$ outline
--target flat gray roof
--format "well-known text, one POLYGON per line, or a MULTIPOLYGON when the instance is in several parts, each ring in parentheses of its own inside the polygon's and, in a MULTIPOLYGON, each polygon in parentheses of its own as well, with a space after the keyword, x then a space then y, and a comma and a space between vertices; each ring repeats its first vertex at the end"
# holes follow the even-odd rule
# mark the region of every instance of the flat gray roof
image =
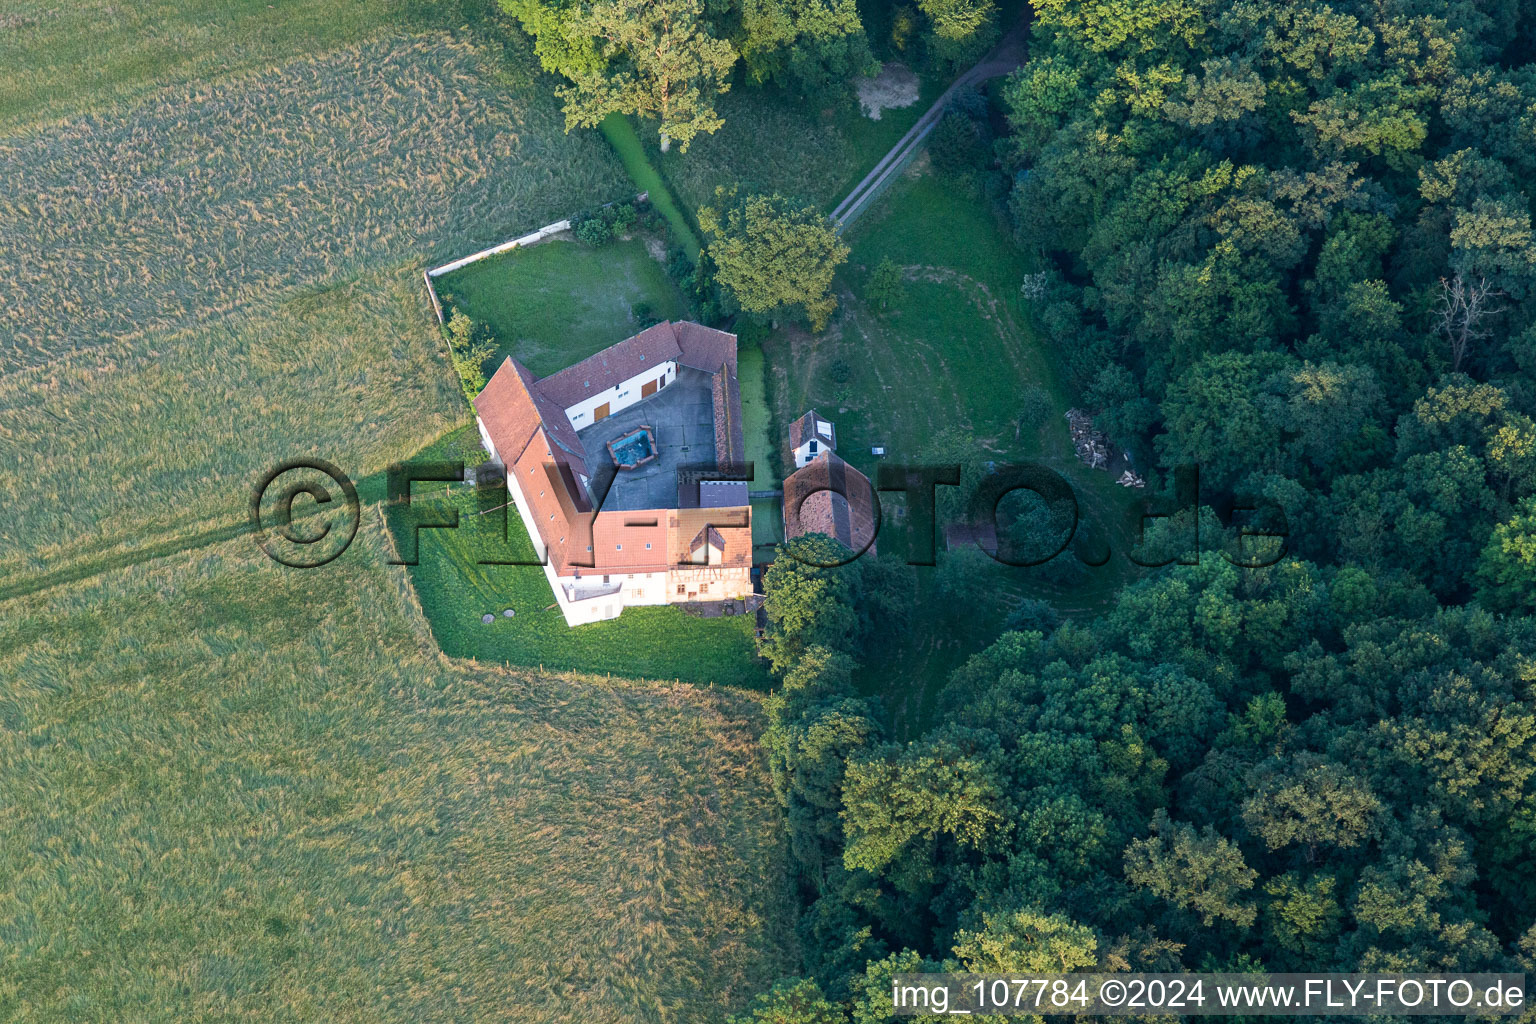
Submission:
POLYGON ((699 482, 700 507, 708 508, 729 507, 741 507, 749 504, 748 484, 744 481, 706 481, 699 482))
MULTIPOLYGON (((715 432, 711 375, 699 370, 679 365, 675 382, 653 395, 580 431, 580 440, 587 453, 586 462, 595 502, 600 500, 603 510, 665 509, 678 507, 678 468, 715 468, 715 432), (642 425, 651 428, 658 458, 632 470, 616 470, 605 444, 642 425), (600 498, 602 486, 611 479, 611 490, 606 498, 600 498)), ((739 505, 747 504, 743 482, 743 495, 739 505)))

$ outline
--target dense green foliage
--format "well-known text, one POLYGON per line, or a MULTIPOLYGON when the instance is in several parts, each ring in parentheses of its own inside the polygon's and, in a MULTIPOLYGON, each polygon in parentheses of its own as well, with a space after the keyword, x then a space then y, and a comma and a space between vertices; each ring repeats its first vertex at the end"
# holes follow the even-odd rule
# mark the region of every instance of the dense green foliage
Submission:
MULTIPOLYGON (((906 50, 912 15, 904 10, 888 39, 871 40, 855 0, 726 0, 714 4, 691 0, 499 0, 532 38, 542 65, 570 83, 559 88, 569 126, 596 125, 613 112, 655 118, 664 146, 676 139, 685 152, 694 138, 717 131, 725 122, 718 106, 739 63, 748 83, 771 83, 818 103, 849 100, 854 80, 880 70, 875 51, 906 50)), ((925 14, 927 57, 946 65, 977 58, 998 37, 994 0, 918 0, 917 7, 925 14)), ((870 5, 883 24, 887 4, 870 5)), ((924 48, 914 46, 908 58, 924 55, 924 48)))
MULTIPOLYGON (((1238 568, 1216 553, 1139 578, 1097 620, 1064 622, 1047 604, 1021 602, 1006 632, 952 675, 930 721, 900 737, 876 704, 849 698, 845 681, 872 652, 850 644, 782 643, 766 743, 803 883, 807 986, 769 996, 816 1009, 807 1021, 886 1020, 865 1001, 873 980, 922 966, 1007 972, 1098 969, 1529 970, 1536 950, 1536 688, 1536 461, 1536 247, 1531 240, 1527 127, 1536 116, 1535 54, 1523 4, 1098 2, 1037 1, 1032 61, 1001 89, 1009 133, 999 144, 1024 294, 1097 424, 1132 452, 1157 487, 1181 464, 1198 464, 1204 498, 1217 507, 1265 498, 1287 518, 1289 554, 1268 568, 1238 568)), ((934 165, 951 176, 988 172, 972 126, 952 113, 935 136, 934 165)), ((969 607, 987 589, 981 557, 940 565, 932 579, 951 607, 969 607)), ((839 597, 804 585, 799 572, 764 581, 802 603, 839 597)), ((1022 510, 1014 524, 1018 545, 1052 532, 1043 510, 1022 510)), ((801 610, 801 619, 856 637, 859 617, 801 610)), ((1175 552, 1189 516, 1160 537, 1175 552)), ((1226 519, 1204 510, 1208 538, 1226 519)), ((941 436, 934 451, 966 452, 941 436)))
POLYGON ((1058 273, 1036 306, 1106 430, 1152 464, 1199 463, 1206 488, 1262 494, 1286 509, 1301 553, 1327 559, 1336 551, 1375 572, 1404 572, 1451 602, 1471 596, 1470 564, 1533 484, 1536 259, 1529 214, 1530 147, 1518 139, 1536 113, 1536 88, 1520 4, 1247 3, 1230 9, 1201 3, 1078 4, 1040 0, 1033 61, 1006 86, 1013 217, 1020 242, 1052 261, 1058 273))
POLYGON ((740 309, 753 313, 772 313, 791 307, 803 312, 815 331, 823 329, 838 303, 830 292, 834 274, 851 250, 839 239, 830 220, 812 207, 798 207, 781 196, 741 195, 719 189, 715 205, 698 210, 700 226, 708 240, 707 252, 716 280, 740 309))

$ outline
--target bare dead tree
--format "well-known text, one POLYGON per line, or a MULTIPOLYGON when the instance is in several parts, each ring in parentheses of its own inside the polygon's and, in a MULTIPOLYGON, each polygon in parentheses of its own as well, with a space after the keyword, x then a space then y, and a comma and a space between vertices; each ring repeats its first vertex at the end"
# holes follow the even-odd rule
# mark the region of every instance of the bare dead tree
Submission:
POLYGON ((1482 276, 1474 283, 1468 284, 1459 273, 1449 280, 1441 278, 1440 306, 1435 310, 1435 325, 1448 341, 1454 370, 1459 371, 1469 349, 1474 342, 1491 336, 1492 332, 1484 323, 1491 317, 1503 311, 1503 307, 1496 304, 1495 300, 1502 293, 1496 289, 1482 276))

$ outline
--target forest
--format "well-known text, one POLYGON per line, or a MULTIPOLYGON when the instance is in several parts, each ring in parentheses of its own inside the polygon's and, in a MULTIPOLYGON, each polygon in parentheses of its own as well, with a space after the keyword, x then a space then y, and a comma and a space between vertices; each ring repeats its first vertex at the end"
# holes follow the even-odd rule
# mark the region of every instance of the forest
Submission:
POLYGON ((762 995, 740 1021, 884 1022, 889 975, 903 971, 1221 970, 1408 971, 1536 969, 1536 623, 1536 256, 1526 184, 1536 172, 1536 10, 1524 1, 1033 0, 1029 62, 996 91, 1006 130, 975 157, 1020 246, 1021 281, 1084 406, 1161 489, 1180 465, 1198 466, 1203 502, 1264 502, 1285 512, 1287 555, 1268 568, 1244 569, 1213 555, 1182 559, 1125 587, 1107 615, 1067 619, 1043 601, 1021 602, 1003 633, 950 677, 935 718, 916 735, 888 735, 879 703, 849 682, 900 608, 900 569, 867 560, 830 570, 812 538, 803 559, 780 557, 767 572, 771 630, 765 648, 780 679, 765 740, 806 906, 800 927, 807 972, 762 995))

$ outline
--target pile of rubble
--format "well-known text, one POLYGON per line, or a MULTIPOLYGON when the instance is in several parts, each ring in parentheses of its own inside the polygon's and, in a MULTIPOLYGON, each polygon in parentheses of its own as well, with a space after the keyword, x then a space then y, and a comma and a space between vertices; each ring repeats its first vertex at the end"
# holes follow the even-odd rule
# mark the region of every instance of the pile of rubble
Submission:
POLYGON ((1101 469, 1108 469, 1112 451, 1112 446, 1107 436, 1093 426, 1092 417, 1087 413, 1079 409, 1069 409, 1065 415, 1068 422, 1073 442, 1079 459, 1092 468, 1101 469))

